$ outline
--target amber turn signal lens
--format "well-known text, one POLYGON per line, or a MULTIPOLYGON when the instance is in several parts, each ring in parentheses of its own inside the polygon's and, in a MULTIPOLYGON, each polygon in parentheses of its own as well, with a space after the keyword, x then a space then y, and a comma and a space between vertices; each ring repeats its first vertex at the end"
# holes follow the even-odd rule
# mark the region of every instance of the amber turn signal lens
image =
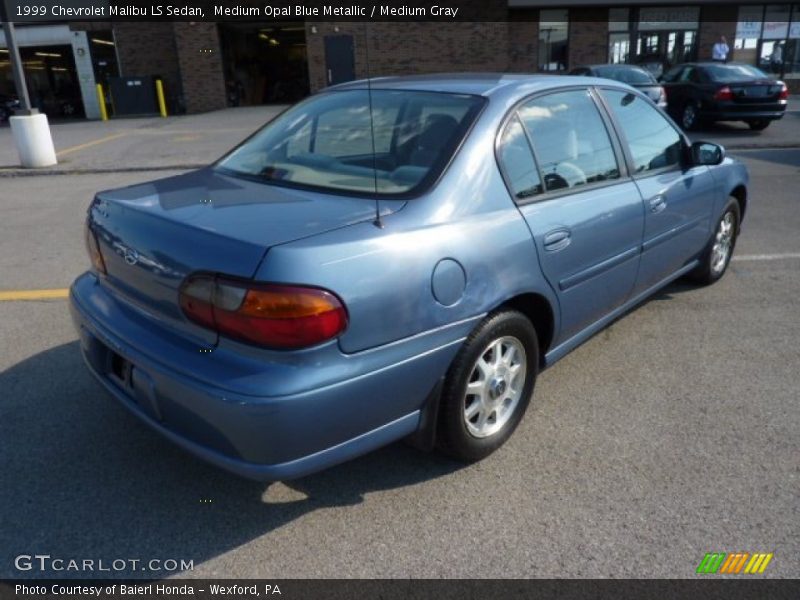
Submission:
POLYGON ((189 278, 182 287, 180 298, 181 308, 188 318, 201 326, 215 330, 222 335, 256 345, 280 349, 296 349, 316 345, 339 336, 347 328, 347 314, 344 306, 337 296, 331 292, 318 288, 245 282, 212 275, 197 275, 189 278))
POLYGON ((94 269, 101 273, 106 274, 106 269, 103 257, 100 251, 99 245, 95 234, 87 222, 85 225, 85 240, 87 251, 94 269))

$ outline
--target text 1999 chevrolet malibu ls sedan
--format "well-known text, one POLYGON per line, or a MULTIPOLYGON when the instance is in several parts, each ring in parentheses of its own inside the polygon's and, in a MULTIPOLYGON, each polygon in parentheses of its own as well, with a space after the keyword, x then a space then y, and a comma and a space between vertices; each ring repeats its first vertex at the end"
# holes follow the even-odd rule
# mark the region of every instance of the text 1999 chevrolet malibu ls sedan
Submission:
POLYGON ((88 212, 86 239, 93 266, 71 286, 71 308, 89 369, 115 397, 155 429, 194 454, 230 471, 267 481, 301 476, 409 436, 421 447, 436 444, 459 459, 478 460, 498 448, 519 424, 531 397, 536 375, 632 306, 684 273, 710 284, 726 271, 747 204, 747 172, 713 143, 690 143, 676 126, 635 89, 603 79, 489 74, 377 79, 335 86, 291 108, 212 166, 187 174, 97 194, 88 212))

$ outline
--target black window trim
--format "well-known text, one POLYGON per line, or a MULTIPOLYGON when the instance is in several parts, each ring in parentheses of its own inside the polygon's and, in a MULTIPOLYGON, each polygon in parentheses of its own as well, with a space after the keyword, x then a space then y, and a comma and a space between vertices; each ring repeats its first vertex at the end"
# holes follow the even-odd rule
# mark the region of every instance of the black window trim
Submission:
POLYGON ((638 180, 675 171, 685 172, 687 168, 687 149, 691 143, 685 133, 674 123, 670 117, 655 107, 651 106, 676 132, 683 143, 680 162, 676 165, 668 165, 647 171, 637 172, 635 168, 635 162, 630 151, 630 145, 623 129, 607 100, 603 94, 603 90, 632 93, 647 103, 652 103, 646 96, 637 90, 631 90, 609 85, 596 86, 598 99, 611 122, 623 150, 628 172, 633 180, 638 180))
POLYGON ((624 148, 614 132, 613 121, 608 116, 599 96, 591 85, 570 85, 557 88, 538 91, 528 95, 516 102, 505 114, 496 133, 494 150, 495 160, 506 188, 512 201, 518 206, 553 200, 566 196, 613 186, 632 181, 624 148), (569 188, 547 191, 544 187, 544 180, 537 156, 529 132, 522 119, 518 117, 518 112, 521 106, 535 99, 557 93, 567 92, 585 89, 594 103, 611 143, 615 158, 620 174, 618 178, 605 181, 596 182, 575 188, 569 188), (538 173, 543 191, 528 198, 518 199, 515 195, 499 153, 502 141, 502 136, 506 128, 514 118, 518 119, 523 128, 538 173))

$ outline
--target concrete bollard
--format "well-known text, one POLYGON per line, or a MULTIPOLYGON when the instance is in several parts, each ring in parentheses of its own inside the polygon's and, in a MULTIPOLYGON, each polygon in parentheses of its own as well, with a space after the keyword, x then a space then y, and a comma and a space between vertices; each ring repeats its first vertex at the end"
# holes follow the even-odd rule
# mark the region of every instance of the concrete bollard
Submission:
POLYGON ((56 155, 46 115, 42 114, 35 114, 23 116, 11 116, 9 121, 13 137, 20 157, 21 165, 28 168, 45 167, 57 164, 56 155))

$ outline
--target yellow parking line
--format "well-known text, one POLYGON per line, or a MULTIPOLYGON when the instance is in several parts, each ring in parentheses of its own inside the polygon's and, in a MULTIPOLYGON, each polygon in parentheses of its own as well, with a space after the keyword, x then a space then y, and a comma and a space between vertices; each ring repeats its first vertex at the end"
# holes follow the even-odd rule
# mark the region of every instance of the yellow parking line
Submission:
POLYGON ((95 140, 66 148, 57 152, 57 156, 60 156, 87 148, 113 140, 124 136, 128 134, 127 132, 119 132, 121 133, 114 134, 95 140))
POLYGON ((0 301, 18 301, 33 300, 58 299, 67 298, 69 294, 69 288, 61 288, 59 289, 25 290, 16 290, 0 291, 0 301))

